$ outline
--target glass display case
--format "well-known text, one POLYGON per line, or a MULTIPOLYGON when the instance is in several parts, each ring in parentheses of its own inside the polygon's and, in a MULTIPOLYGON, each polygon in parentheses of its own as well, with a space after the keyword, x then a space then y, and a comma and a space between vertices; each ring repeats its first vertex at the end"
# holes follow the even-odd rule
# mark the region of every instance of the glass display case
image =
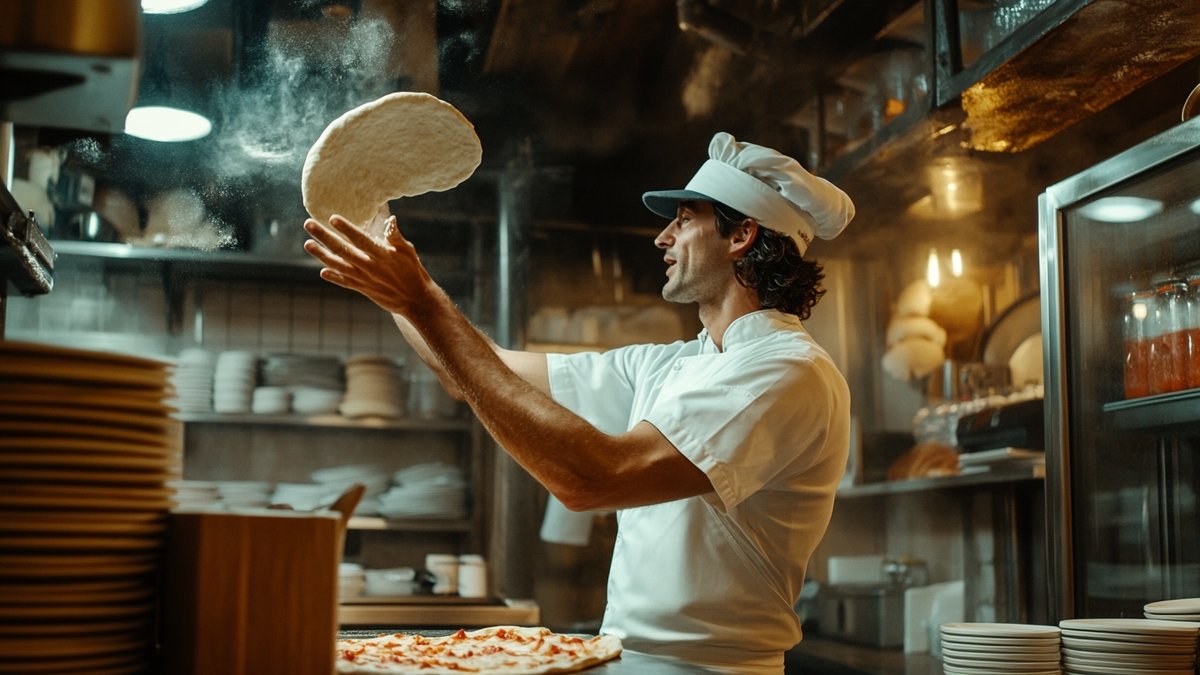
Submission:
POLYGON ((1191 120, 1047 189, 1038 201, 1044 338, 1048 502, 1052 611, 1056 618, 1142 616, 1144 603, 1163 599, 1200 596, 1200 547, 1196 495, 1200 480, 1200 376, 1200 330, 1200 120, 1191 120))

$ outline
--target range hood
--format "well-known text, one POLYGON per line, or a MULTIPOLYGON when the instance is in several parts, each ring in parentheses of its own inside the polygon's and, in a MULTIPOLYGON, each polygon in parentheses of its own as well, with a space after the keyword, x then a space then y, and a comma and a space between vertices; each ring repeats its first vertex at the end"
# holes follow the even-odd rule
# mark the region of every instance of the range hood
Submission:
POLYGON ((139 67, 140 41, 140 5, 138 0, 5 0, 0 6, 0 120, 12 123, 72 129, 112 134, 123 131, 125 117, 135 99, 139 67))

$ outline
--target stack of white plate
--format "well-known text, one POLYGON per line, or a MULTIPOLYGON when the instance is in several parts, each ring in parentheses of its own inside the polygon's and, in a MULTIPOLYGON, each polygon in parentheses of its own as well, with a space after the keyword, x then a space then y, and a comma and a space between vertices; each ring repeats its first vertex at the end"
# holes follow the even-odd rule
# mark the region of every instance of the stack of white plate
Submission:
POLYGON ((209 351, 197 347, 182 351, 172 378, 175 389, 176 396, 173 402, 182 412, 211 412, 213 408, 213 395, 215 356, 209 351))
POLYGON ((158 566, 173 489, 167 484, 180 476, 182 434, 169 404, 170 375, 168 363, 127 356, 0 340, 0 650, 4 672, 24 673, 75 672, 148 672, 152 659, 158 566))
POLYGON ((169 485, 175 489, 175 499, 176 509, 189 511, 202 510, 222 510, 221 496, 218 491, 216 483, 206 481, 184 480, 172 481, 169 485))
POLYGON ((270 499, 270 504, 278 506, 287 506, 298 511, 311 511, 331 504, 338 497, 327 486, 314 483, 277 483, 270 499))
POLYGON ((333 414, 338 412, 338 408, 344 393, 341 389, 328 389, 304 386, 291 387, 292 397, 292 410, 297 413, 308 415, 333 414))
POLYGON ((390 418, 402 417, 405 406, 405 386, 402 370, 394 360, 387 356, 370 354, 352 357, 346 361, 346 392, 339 409, 343 416, 353 418, 372 416, 390 418))
POLYGON ((263 385, 288 388, 301 387, 330 390, 343 390, 343 370, 340 358, 333 356, 290 354, 273 354, 265 357, 261 367, 263 385))
POLYGON ((1196 658, 1197 640, 1200 623, 1131 618, 1062 619, 1059 624, 1063 634, 1063 661, 1065 672, 1074 675, 1193 675, 1196 658))
POLYGON ((1143 607, 1145 618, 1172 621, 1179 621, 1200 622, 1200 598, 1182 598, 1148 603, 1143 607))
POLYGON ((257 379, 257 358, 251 351, 223 351, 217 356, 214 376, 213 407, 217 413, 250 413, 252 409, 252 397, 257 379))
POLYGON ((316 470, 310 474, 313 482, 326 488, 326 495, 336 498, 352 485, 361 484, 365 488, 363 496, 354 510, 355 515, 369 516, 378 515, 378 498, 391 484, 391 476, 376 465, 345 465, 316 470))
POLYGON ((1000 623, 946 623, 941 625, 940 632, 945 674, 953 675, 1058 675, 1060 671, 1060 629, 1052 626, 1000 623))
POLYGON ((292 394, 288 388, 275 386, 259 386, 253 390, 251 409, 254 414, 265 415, 281 415, 290 413, 292 394))
POLYGON ((440 462, 433 462, 412 466, 398 471, 392 476, 396 484, 379 497, 379 512, 386 518, 465 518, 467 513, 466 498, 466 483, 460 468, 440 462))
POLYGON ((341 600, 362 596, 366 583, 366 575, 362 565, 354 563, 340 563, 339 568, 338 598, 341 600))
POLYGON ((220 481, 215 484, 222 504, 226 510, 263 508, 269 505, 274 487, 274 483, 262 481, 220 481))

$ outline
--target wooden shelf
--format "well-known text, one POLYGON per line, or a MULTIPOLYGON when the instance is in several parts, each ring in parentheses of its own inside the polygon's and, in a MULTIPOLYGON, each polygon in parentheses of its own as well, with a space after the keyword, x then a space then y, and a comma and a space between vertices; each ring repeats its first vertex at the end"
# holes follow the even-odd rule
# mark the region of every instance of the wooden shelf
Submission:
POLYGON ((469 532, 472 526, 472 521, 465 519, 439 519, 435 518, 419 519, 386 519, 381 517, 363 516, 352 516, 347 525, 347 529, 359 531, 398 531, 421 532, 469 532))
POLYGON ((351 419, 336 414, 314 415, 301 415, 297 414, 281 415, 235 414, 215 413, 182 413, 177 417, 186 424, 218 424, 319 427, 370 430, 448 431, 469 432, 473 426, 470 418, 427 419, 419 418, 371 418, 351 419))

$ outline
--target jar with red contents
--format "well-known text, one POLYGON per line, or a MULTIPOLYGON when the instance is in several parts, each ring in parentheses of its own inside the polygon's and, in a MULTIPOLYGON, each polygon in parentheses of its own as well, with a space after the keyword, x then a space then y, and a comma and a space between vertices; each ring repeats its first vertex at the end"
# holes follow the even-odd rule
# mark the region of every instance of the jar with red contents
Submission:
POLYGON ((1186 331, 1188 338, 1187 373, 1186 384, 1188 388, 1200 388, 1200 274, 1194 274, 1187 277, 1187 306, 1188 310, 1186 331))
POLYGON ((1152 395, 1182 390, 1187 387, 1187 369, 1188 337, 1186 327, 1188 321, 1187 298, 1187 284, 1183 280, 1171 278, 1159 281, 1154 285, 1155 300, 1153 314, 1153 338, 1150 343, 1149 364, 1149 388, 1152 395))
POLYGON ((1124 393, 1126 400, 1150 395, 1149 374, 1149 359, 1152 331, 1154 296, 1153 290, 1140 290, 1130 293, 1126 299, 1123 323, 1124 353, 1124 393))

